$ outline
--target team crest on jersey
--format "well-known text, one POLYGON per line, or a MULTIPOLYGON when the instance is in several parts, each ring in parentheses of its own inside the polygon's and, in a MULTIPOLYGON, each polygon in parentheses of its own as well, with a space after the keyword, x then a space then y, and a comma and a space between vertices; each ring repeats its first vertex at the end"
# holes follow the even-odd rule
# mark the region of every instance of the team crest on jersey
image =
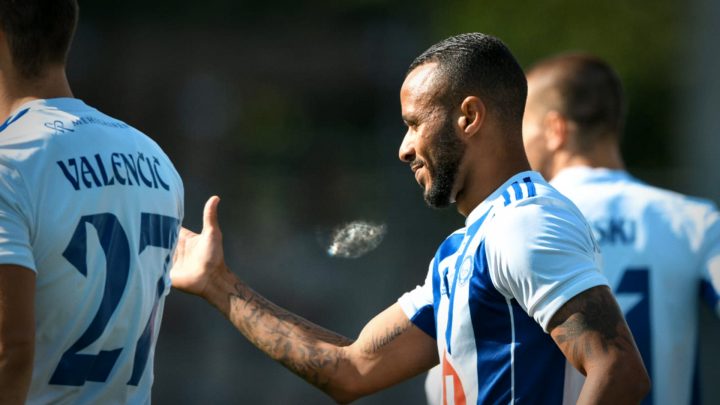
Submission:
POLYGON ((473 260, 471 256, 466 256, 460 268, 460 272, 458 277, 458 281, 460 285, 464 285, 469 279, 471 275, 473 266, 473 260))

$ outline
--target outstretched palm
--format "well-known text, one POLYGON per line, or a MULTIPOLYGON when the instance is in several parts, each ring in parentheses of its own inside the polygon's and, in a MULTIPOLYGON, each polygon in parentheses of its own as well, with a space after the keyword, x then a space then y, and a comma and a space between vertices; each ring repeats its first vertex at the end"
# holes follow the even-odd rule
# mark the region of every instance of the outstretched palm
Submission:
POLYGON ((192 294, 203 296, 211 280, 227 269, 225 265, 222 243, 222 236, 217 217, 218 204, 220 200, 217 196, 213 196, 206 202, 203 213, 203 228, 200 235, 184 228, 181 229, 171 271, 171 278, 173 287, 192 294))

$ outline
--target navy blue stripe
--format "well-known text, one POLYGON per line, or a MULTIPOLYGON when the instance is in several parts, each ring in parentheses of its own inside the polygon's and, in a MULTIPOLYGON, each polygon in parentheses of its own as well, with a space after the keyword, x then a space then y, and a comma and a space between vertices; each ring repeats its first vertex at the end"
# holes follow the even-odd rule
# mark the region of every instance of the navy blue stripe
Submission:
POLYGON ((528 197, 532 197, 536 196, 536 191, 535 186, 530 177, 526 177, 522 179, 525 183, 528 190, 528 197))
MULTIPOLYGON (((630 294, 641 294, 641 300, 625 314, 626 321, 630 328, 641 356, 648 371, 652 377, 654 371, 652 353, 653 353, 652 336, 653 329, 651 323, 650 310, 651 306, 649 293, 650 281, 649 270, 646 268, 627 268, 620 281, 616 290, 617 294, 629 293, 630 294)), ((652 390, 644 399, 641 403, 644 405, 651 405, 654 403, 652 390)))
POLYGON ((447 294, 449 290, 449 284, 447 279, 448 267, 445 268, 442 274, 442 279, 439 269, 440 262, 445 258, 450 256, 456 252, 461 244, 465 234, 456 233, 446 239, 437 250, 433 263, 433 291, 436 308, 439 304, 439 300, 443 290, 447 294), (438 284, 434 284, 436 280, 438 284))
MULTIPOLYGON (((433 264, 432 279, 431 277, 433 296, 433 305, 434 327, 434 334, 433 338, 437 339, 437 315, 438 307, 440 300, 440 280, 438 268, 439 266, 439 261, 437 254, 433 264)), ((442 252, 442 247, 445 243, 438 249, 438 253, 442 252)), ((452 238, 452 236, 449 238, 448 239, 452 238)))
POLYGON ((537 322, 522 309, 514 298, 511 303, 515 328, 515 350, 514 355, 515 391, 514 391, 516 403, 521 404, 561 404, 563 399, 564 375, 566 360, 562 353, 557 347, 550 335, 544 332, 537 322))
POLYGON ((720 297, 719 292, 715 290, 715 289, 710 282, 706 280, 701 280, 701 293, 703 297, 707 304, 711 307, 713 311, 717 311, 717 306, 719 300, 720 302, 720 297))
POLYGON ((475 340, 475 345, 477 356, 477 364, 476 369, 479 383, 477 404, 506 404, 510 402, 511 396, 511 348, 509 344, 512 332, 509 315, 507 317, 507 305, 504 297, 494 287, 489 275, 484 240, 479 246, 475 257, 473 273, 470 281, 468 303, 475 340))
MULTIPOLYGON (((437 339, 437 317, 439 305, 441 297, 441 279, 439 265, 442 260, 456 252, 460 245, 464 237, 464 234, 457 233, 448 237, 437 250, 433 263, 432 274, 433 304, 434 326, 434 333, 433 338, 437 339)), ((444 284, 443 286, 447 292, 447 285, 446 274, 443 274, 444 284)))
POLYGON ((457 265, 455 268, 455 272, 452 284, 452 288, 448 292, 449 298, 448 313, 448 317, 445 335, 446 337, 446 344, 448 353, 452 355, 451 346, 452 327, 453 317, 453 308, 455 292, 457 281, 459 274, 459 268, 457 265))
POLYGON ((699 359, 698 352, 699 343, 695 343, 695 347, 692 385, 691 390, 691 405, 701 405, 702 403, 700 376, 699 363, 700 365, 699 359))
POLYGON ((471 278, 468 302, 475 341, 477 360, 476 369, 478 380, 482 382, 478 388, 478 404, 508 404, 513 394, 512 377, 512 351, 514 348, 515 404, 561 404, 563 393, 565 359, 550 336, 521 308, 515 300, 508 301, 493 285, 489 271, 484 241, 480 245, 475 256, 475 267, 471 278), (512 343, 514 321, 515 344, 512 343))
POLYGON ((411 322, 420 329, 434 339, 436 339, 435 311, 433 305, 426 305, 419 310, 415 314, 411 319, 411 322))
POLYGON ((492 209, 492 207, 482 215, 482 217, 468 227, 465 234, 467 240, 462 253, 457 258, 455 264, 455 273, 453 279, 452 287, 448 292, 449 297, 448 318, 445 336, 446 336, 447 353, 452 354, 451 349, 452 324, 453 320, 453 307, 456 287, 462 261, 472 241, 472 239, 492 209))
POLYGON ((31 108, 26 108, 14 116, 10 116, 1 126, 0 124, 0 132, 4 131, 9 126, 27 113, 30 109, 31 108))
POLYGON ((461 244, 465 234, 464 232, 462 233, 457 232, 449 236, 440 246, 437 251, 435 256, 436 266, 440 264, 438 263, 443 259, 450 256, 455 253, 461 244))
POLYGON ((517 182, 513 182, 511 185, 514 191, 516 200, 520 200, 523 198, 523 194, 521 189, 518 183, 517 182))

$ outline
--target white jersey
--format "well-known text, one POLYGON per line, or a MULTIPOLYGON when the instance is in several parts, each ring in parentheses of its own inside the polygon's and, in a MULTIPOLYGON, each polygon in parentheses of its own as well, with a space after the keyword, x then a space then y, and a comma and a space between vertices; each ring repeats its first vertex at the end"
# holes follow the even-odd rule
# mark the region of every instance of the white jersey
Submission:
POLYGON ((466 227, 450 235, 439 248, 430 265, 425 284, 402 296, 398 302, 413 323, 437 340, 440 363, 442 391, 441 403, 459 405, 489 403, 527 403, 560 404, 564 398, 565 358, 545 329, 556 311, 577 294, 596 286, 608 284, 600 270, 599 253, 589 226, 573 204, 545 182, 537 172, 524 172, 515 175, 471 212, 466 221, 466 227))
POLYGON ((183 214, 183 186, 180 178, 170 161, 157 144, 135 129, 90 107, 75 98, 34 100, 24 104, 0 128, 0 263, 20 265, 36 272, 36 347, 28 404, 145 404, 151 401, 154 350, 163 310, 164 299, 170 288, 168 269, 183 214))
POLYGON ((720 289, 720 216, 714 204, 646 185, 623 171, 579 167, 562 170, 550 183, 576 203, 593 227, 603 253, 604 269, 626 318, 653 382, 651 393, 643 403, 677 405, 698 403, 700 398, 693 380, 697 365, 698 300, 701 292, 719 315, 718 296, 720 289))

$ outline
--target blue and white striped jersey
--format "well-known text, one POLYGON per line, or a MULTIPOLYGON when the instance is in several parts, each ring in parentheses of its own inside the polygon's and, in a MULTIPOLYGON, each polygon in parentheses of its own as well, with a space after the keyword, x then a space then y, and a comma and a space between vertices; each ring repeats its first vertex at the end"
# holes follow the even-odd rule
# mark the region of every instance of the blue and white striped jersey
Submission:
POLYGON ((677 405, 697 403, 699 394, 693 380, 697 365, 698 303, 702 294, 710 306, 720 315, 719 293, 720 289, 720 214, 713 203, 647 185, 623 171, 576 167, 563 170, 550 183, 576 203, 591 224, 603 253, 604 271, 622 308, 653 382, 651 394, 645 399, 644 404, 668 404, 677 405))
POLYGON ((399 302, 407 316, 419 327, 437 340, 442 376, 442 404, 526 403, 561 404, 564 398, 565 358, 545 329, 555 312, 571 298, 587 289, 608 283, 600 271, 599 252, 589 226, 575 206, 534 172, 523 172, 512 177, 470 213, 463 228, 450 235, 441 245, 430 264, 425 284, 402 296, 399 302))
POLYGON ((35 307, 36 343, 32 380, 28 404, 145 404, 150 402, 155 344, 162 316, 164 299, 170 288, 168 269, 183 213, 183 184, 173 165, 158 145, 139 131, 71 97, 25 102, 0 128, 0 263, 24 266, 36 273, 35 307))

